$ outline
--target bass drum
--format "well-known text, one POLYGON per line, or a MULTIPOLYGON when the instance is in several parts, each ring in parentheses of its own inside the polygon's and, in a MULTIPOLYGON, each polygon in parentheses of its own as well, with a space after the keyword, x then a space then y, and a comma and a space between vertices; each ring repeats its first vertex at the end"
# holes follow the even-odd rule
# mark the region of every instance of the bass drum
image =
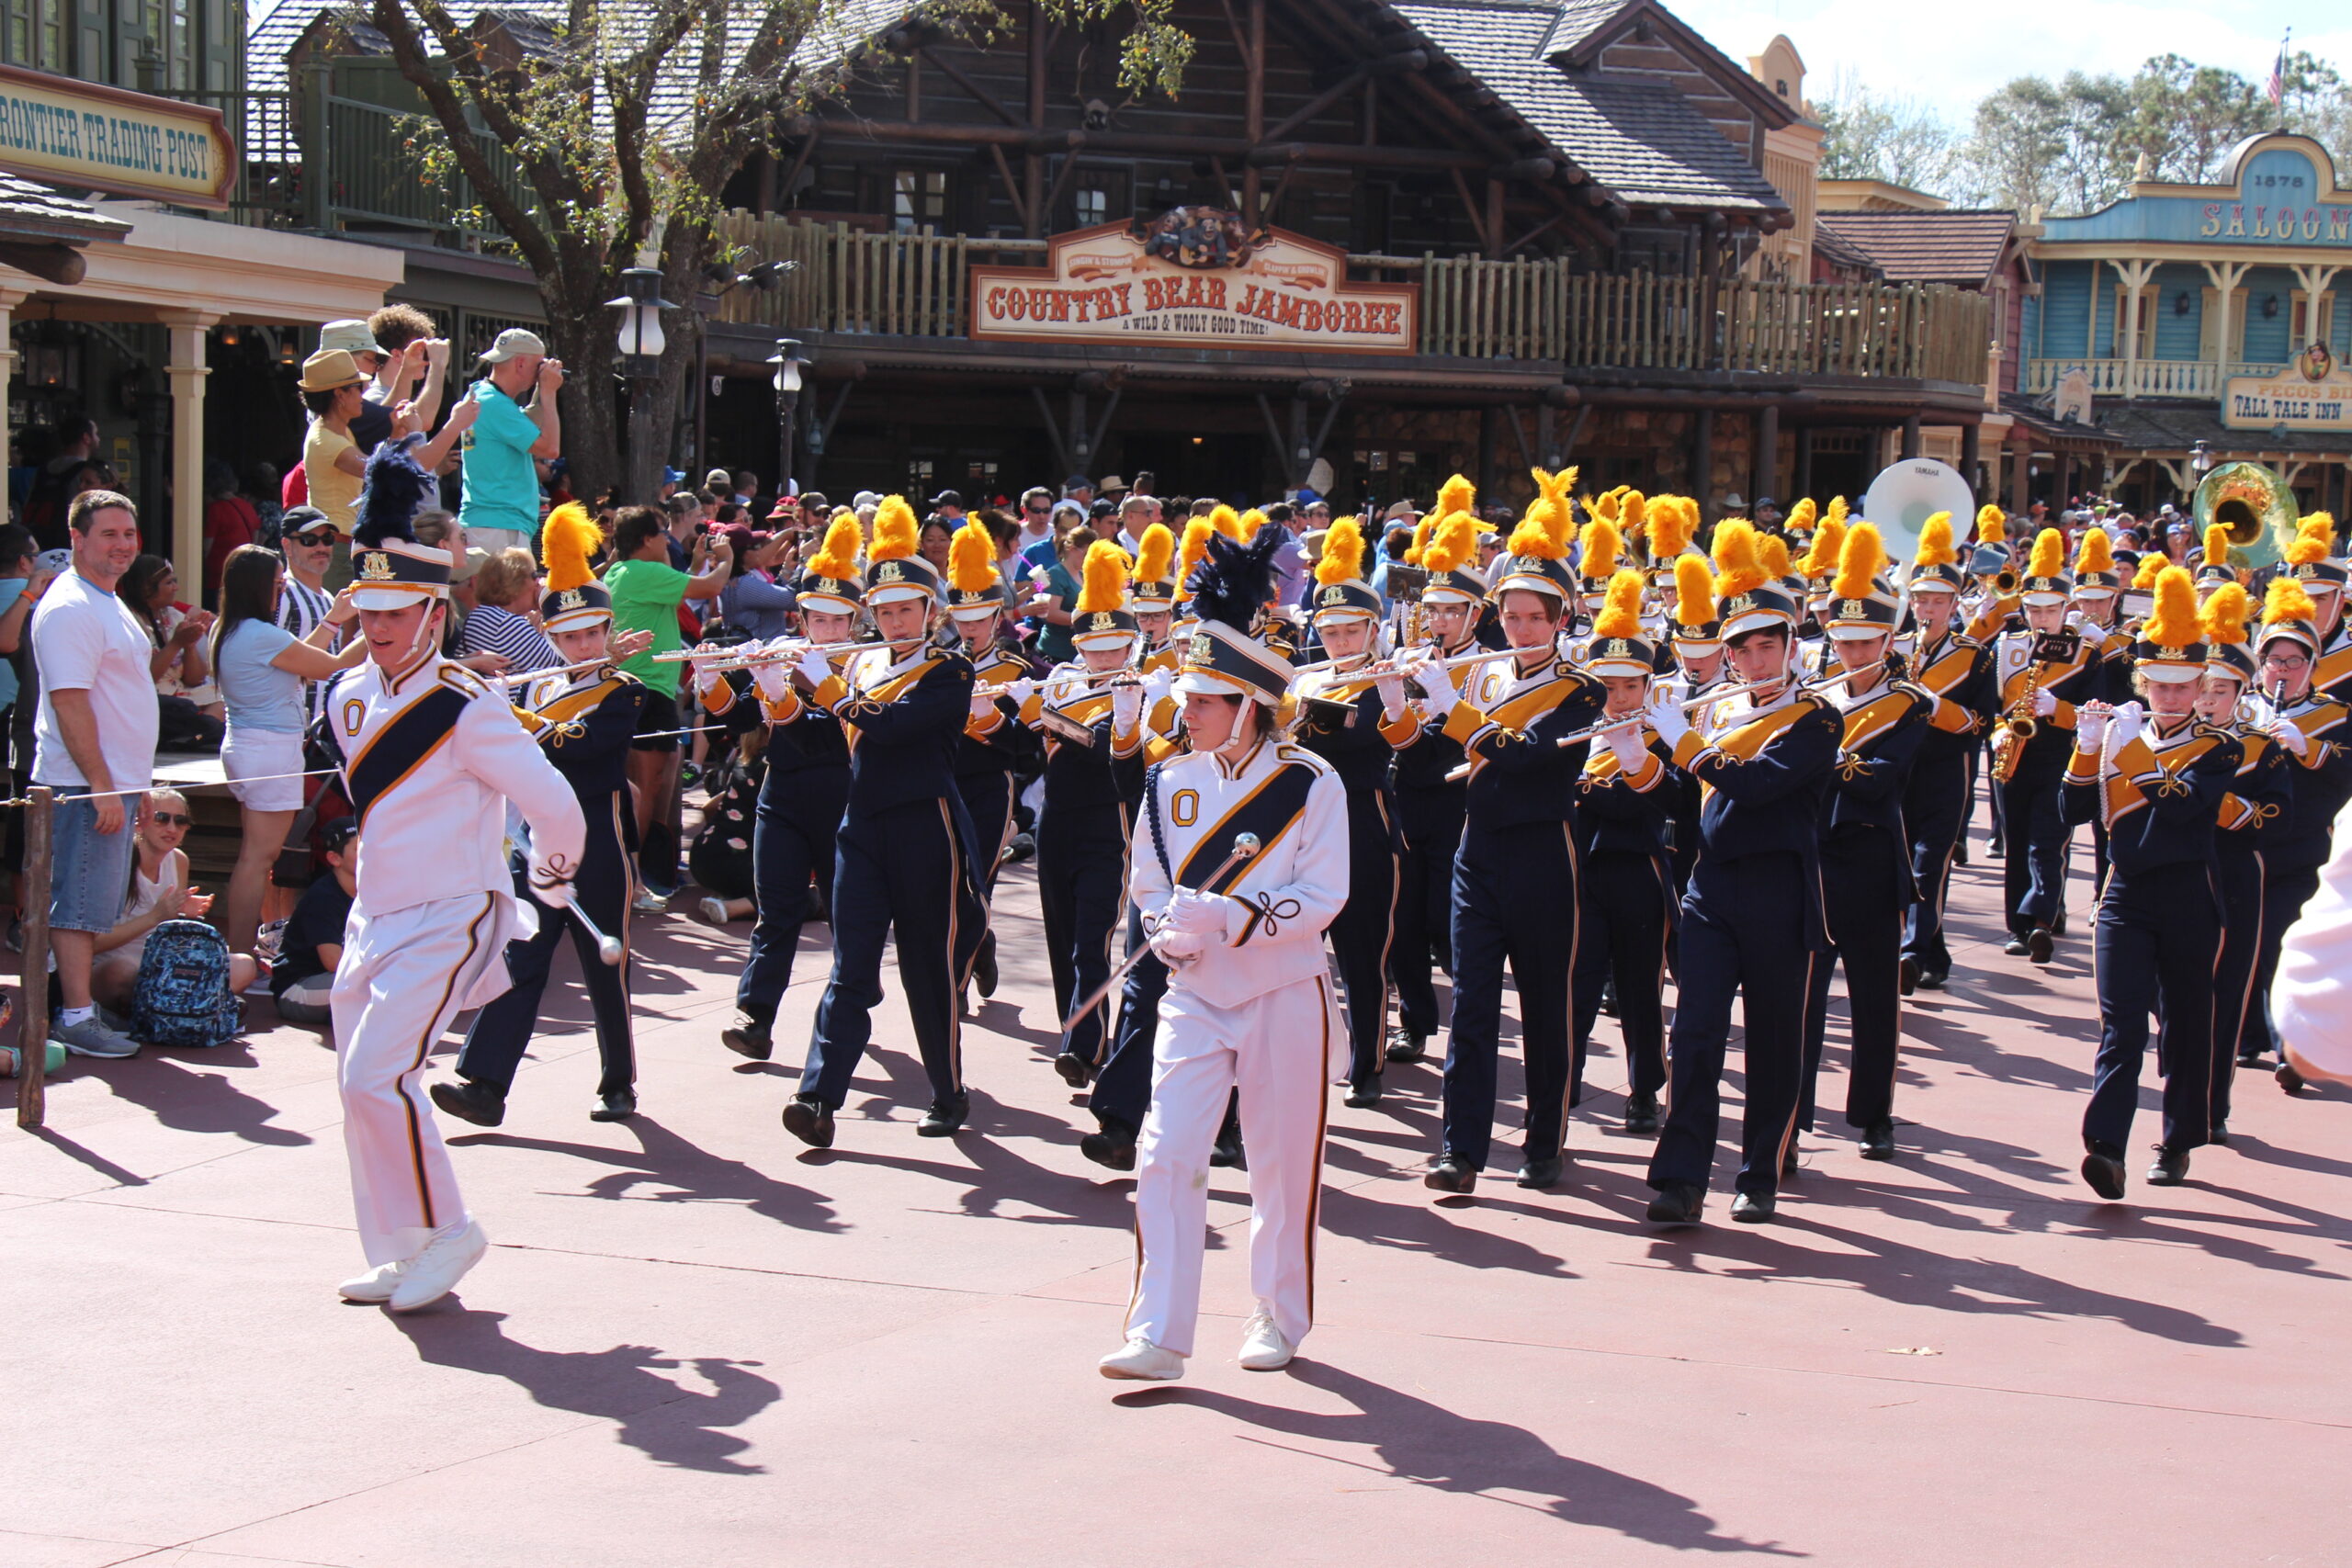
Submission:
POLYGON ((1920 530, 1927 519, 1938 512, 1951 513, 1956 542, 1972 539, 1976 507, 1972 490, 1957 470, 1935 459, 1915 458, 1893 464, 1877 475, 1855 512, 1877 526, 1883 537, 1891 560, 1906 569, 1916 553, 1920 530))

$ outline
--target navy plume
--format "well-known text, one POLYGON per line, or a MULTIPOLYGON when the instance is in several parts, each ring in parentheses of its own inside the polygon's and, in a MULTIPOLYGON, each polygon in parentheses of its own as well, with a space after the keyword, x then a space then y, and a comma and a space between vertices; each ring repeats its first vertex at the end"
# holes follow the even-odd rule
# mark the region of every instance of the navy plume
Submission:
POLYGON ((412 525, 413 518, 437 497, 437 482, 417 463, 413 449, 426 439, 422 434, 413 434, 403 438, 380 442, 367 460, 362 492, 357 502, 353 543, 361 547, 378 547, 390 540, 416 543, 412 525))
POLYGON ((1238 542, 1220 533, 1209 535, 1205 557, 1188 582, 1193 612, 1199 619, 1218 621, 1245 635, 1251 633, 1260 615, 1273 597, 1273 555, 1287 535, 1283 528, 1262 526, 1248 544, 1238 542))

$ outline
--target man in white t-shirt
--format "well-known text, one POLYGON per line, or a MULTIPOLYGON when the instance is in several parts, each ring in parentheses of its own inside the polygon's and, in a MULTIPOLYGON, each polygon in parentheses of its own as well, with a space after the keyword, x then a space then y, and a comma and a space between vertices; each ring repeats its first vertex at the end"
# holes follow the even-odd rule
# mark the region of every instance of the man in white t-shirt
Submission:
POLYGON ((96 937, 116 925, 124 906, 133 859, 132 795, 143 795, 152 782, 159 721, 157 693, 149 669, 153 646, 134 614, 116 596, 116 586, 141 549, 134 503, 118 492, 93 490, 74 498, 67 515, 74 567, 48 588, 31 619, 31 636, 41 679, 33 779, 64 795, 53 811, 50 927, 62 1002, 49 1036, 74 1054, 109 1057, 132 1055, 139 1044, 103 1020, 93 1005, 89 977, 96 937))

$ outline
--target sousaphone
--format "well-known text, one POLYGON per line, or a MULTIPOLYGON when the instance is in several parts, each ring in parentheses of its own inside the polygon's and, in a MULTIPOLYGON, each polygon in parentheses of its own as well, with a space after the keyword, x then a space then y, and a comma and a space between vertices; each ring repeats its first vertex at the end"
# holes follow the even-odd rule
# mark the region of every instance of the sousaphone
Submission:
POLYGON ((2299 520, 2298 501, 2281 476, 2260 464, 2240 461, 2218 466, 2204 478, 2194 493, 2192 510, 2200 542, 2206 529, 2218 522, 2228 531, 2233 562, 2258 571, 2279 561, 2295 536, 2299 520))

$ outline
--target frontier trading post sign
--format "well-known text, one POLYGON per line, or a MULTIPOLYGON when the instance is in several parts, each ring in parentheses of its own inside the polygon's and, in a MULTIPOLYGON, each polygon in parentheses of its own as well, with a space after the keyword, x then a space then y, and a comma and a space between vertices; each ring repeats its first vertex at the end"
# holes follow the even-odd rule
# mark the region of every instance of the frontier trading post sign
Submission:
POLYGON ((975 267, 970 270, 972 337, 987 340, 1397 354, 1418 352, 1419 285, 1350 283, 1342 251, 1286 231, 1268 229, 1249 234, 1232 211, 1197 207, 1178 209, 1136 223, 1102 225, 1054 237, 1046 268, 975 267))

